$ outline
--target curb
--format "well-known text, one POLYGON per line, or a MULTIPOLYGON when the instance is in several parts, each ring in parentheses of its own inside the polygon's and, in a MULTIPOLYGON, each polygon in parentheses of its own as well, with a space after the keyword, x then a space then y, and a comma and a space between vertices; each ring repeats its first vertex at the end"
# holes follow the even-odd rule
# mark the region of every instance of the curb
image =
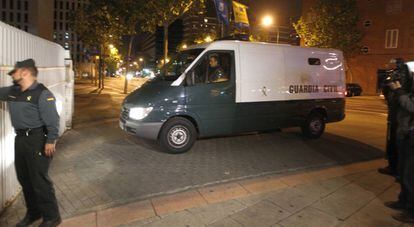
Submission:
POLYGON ((74 217, 64 220, 61 226, 66 227, 93 226, 99 227, 114 226, 125 224, 158 216, 162 216, 187 209, 226 201, 230 200, 273 191, 294 186, 301 184, 307 184, 329 179, 372 170, 386 165, 386 161, 382 159, 333 167, 281 176, 269 176, 252 179, 243 180, 195 189, 169 195, 161 196, 120 206, 97 211, 74 217))

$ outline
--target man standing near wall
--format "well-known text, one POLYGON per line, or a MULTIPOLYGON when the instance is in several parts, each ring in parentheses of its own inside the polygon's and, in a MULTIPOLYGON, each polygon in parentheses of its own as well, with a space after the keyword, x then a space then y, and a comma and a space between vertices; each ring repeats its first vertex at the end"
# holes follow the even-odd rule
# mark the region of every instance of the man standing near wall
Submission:
POLYGON ((56 109, 55 98, 53 95, 44 85, 37 82, 37 76, 38 72, 33 59, 29 59, 19 62, 17 62, 13 70, 8 73, 12 78, 14 86, 0 88, 0 101, 7 101, 9 106, 11 120, 16 133, 15 144, 15 166, 18 180, 22 187, 27 209, 26 216, 15 226, 20 227, 27 226, 39 219, 44 218, 39 227, 47 227, 60 225, 61 221, 52 181, 48 175, 48 171, 50 163, 55 152, 55 145, 58 137, 59 121, 59 116, 56 109))

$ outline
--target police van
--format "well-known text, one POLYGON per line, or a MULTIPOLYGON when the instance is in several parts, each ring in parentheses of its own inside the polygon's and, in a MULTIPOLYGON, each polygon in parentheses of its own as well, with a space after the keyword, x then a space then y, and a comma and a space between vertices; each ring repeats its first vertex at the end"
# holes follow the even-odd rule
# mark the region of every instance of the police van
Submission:
POLYGON ((122 107, 120 126, 124 131, 146 139, 157 140, 164 151, 171 153, 181 153, 189 150, 197 138, 236 134, 254 131, 265 131, 288 127, 300 126, 305 137, 316 139, 323 134, 326 123, 341 121, 345 116, 345 77, 342 51, 331 49, 307 48, 295 46, 253 42, 233 41, 217 41, 211 43, 196 45, 182 51, 170 61, 163 73, 153 80, 148 82, 125 98, 122 107))

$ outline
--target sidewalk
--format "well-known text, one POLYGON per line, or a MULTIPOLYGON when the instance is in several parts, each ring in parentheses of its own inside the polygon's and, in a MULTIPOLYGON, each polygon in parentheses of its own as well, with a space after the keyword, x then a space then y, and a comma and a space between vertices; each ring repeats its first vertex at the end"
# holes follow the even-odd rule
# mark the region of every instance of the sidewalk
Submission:
POLYGON ((414 226, 397 222, 390 216, 396 212, 385 207, 382 202, 396 200, 399 189, 393 178, 378 174, 376 168, 385 164, 382 160, 365 162, 282 176, 271 176, 212 186, 165 196, 154 198, 96 212, 92 212, 84 215, 65 220, 62 226, 66 227, 93 226, 167 226, 171 227, 188 226, 321 226, 414 226))

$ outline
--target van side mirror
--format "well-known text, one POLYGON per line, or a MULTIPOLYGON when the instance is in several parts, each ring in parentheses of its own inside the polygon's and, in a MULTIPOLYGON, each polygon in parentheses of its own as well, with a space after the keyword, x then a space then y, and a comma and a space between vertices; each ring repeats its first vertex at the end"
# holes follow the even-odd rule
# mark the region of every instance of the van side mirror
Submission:
POLYGON ((190 71, 189 73, 186 73, 186 84, 187 86, 191 86, 195 83, 193 83, 194 79, 194 75, 195 75, 194 71, 190 71))

